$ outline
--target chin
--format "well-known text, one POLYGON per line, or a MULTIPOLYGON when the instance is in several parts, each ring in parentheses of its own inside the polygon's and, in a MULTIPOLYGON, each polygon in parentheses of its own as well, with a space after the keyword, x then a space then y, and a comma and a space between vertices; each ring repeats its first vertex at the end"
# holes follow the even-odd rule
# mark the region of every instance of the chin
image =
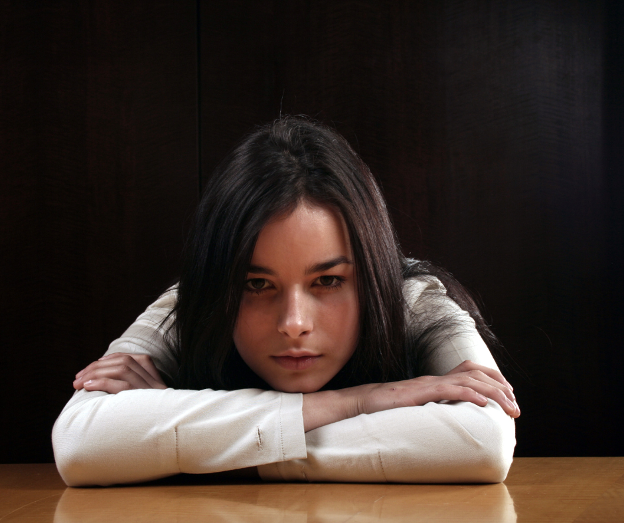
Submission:
POLYGON ((295 381, 284 383, 274 384, 270 384, 275 390, 287 393, 311 393, 319 391, 325 384, 320 384, 304 380, 295 381))

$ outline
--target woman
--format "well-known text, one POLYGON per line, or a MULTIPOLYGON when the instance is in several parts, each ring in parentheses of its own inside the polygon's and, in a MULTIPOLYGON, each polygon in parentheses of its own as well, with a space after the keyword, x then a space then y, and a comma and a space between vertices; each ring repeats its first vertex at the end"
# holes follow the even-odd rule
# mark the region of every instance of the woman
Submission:
POLYGON ((427 264, 403 259, 383 199, 370 171, 339 134, 307 119, 286 117, 253 132, 217 167, 200 204, 187 246, 179 284, 165 292, 109 349, 106 355, 77 374, 74 387, 78 390, 58 418, 52 434, 58 470, 69 485, 106 484, 143 481, 179 473, 204 473, 252 468, 264 479, 341 481, 448 482, 500 482, 506 477, 515 445, 513 418, 520 414, 510 385, 500 373, 484 341, 496 343, 473 303, 452 278, 427 264))

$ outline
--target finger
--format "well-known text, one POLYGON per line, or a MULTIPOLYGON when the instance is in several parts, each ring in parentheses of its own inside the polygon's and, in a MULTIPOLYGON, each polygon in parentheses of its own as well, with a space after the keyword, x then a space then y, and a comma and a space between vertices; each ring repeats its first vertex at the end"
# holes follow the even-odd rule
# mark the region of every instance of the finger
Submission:
POLYGON ((79 378, 92 369, 99 366, 99 362, 108 361, 112 359, 117 359, 124 357, 132 358, 140 365, 156 380, 160 382, 163 382, 158 371, 153 364, 149 355, 143 354, 133 354, 117 352, 105 355, 101 357, 96 361, 95 361, 88 366, 76 373, 75 378, 79 378))
POLYGON ((79 378, 83 375, 90 369, 92 365, 100 361, 106 360, 108 359, 117 357, 123 353, 110 353, 112 354, 105 355, 99 358, 97 361, 93 362, 78 372, 74 377, 79 378))
POLYGON ((451 377, 467 377, 471 379, 486 383, 501 390, 507 397, 510 401, 515 401, 515 396, 509 387, 494 379, 482 371, 477 369, 474 369, 463 373, 451 375, 451 377))
MULTIPOLYGON (((479 366, 469 361, 466 361, 446 375, 444 375, 444 379, 449 379, 452 381, 468 387, 472 387, 467 381, 472 380, 479 381, 494 387, 500 389, 504 394, 512 403, 516 400, 513 392, 506 384, 501 382, 497 379, 500 374, 495 370, 483 366, 479 366), (493 376, 497 378, 492 378, 492 373, 497 373, 493 376)), ((497 396, 494 400, 499 400, 497 396)))
POLYGON ((151 387, 141 377, 121 366, 115 366, 113 367, 101 368, 92 370, 88 372, 79 379, 76 379, 73 384, 73 387, 78 390, 83 388, 87 389, 86 384, 90 382, 101 380, 118 380, 128 384, 127 389, 150 389, 151 387))
POLYGON ((429 393, 429 397, 428 401, 454 400, 459 401, 470 402, 481 407, 486 407, 489 398, 497 402, 510 417, 517 418, 520 414, 519 408, 506 398, 499 389, 481 383, 479 387, 482 391, 474 388, 455 384, 445 384, 441 383, 431 387, 433 391, 429 393), (486 390, 490 387, 490 391, 486 390))
POLYGON ((152 360, 150 356, 146 354, 120 353, 114 353, 107 355, 98 360, 108 360, 115 356, 119 357, 123 357, 127 359, 132 359, 148 374, 146 375, 140 371, 138 371, 151 386, 155 388, 167 388, 152 360))
POLYGON ((481 380, 476 380, 468 375, 462 375, 459 377, 459 383, 463 386, 473 390, 478 393, 498 403, 508 415, 517 418, 520 414, 520 410, 516 402, 508 397, 505 391, 498 386, 499 383, 495 382, 498 385, 493 385, 481 380))
POLYGON ((154 364, 150 356, 145 354, 129 355, 136 360, 155 381, 164 386, 164 382, 161 377, 160 373, 154 364))
MULTIPOLYGON (((508 398, 501 384, 487 377, 494 385, 483 380, 478 380, 471 377, 469 373, 477 374, 475 371, 458 374, 446 375, 442 377, 432 377, 427 381, 432 383, 429 389, 435 391, 436 401, 445 400, 459 400, 471 402, 481 406, 486 404, 488 398, 497 402, 508 415, 517 418, 520 414, 520 409, 514 401, 508 398), (483 398, 486 398, 486 403, 483 402, 483 398)), ((481 375, 482 379, 486 375, 481 375)))
POLYGON ((161 380, 157 380, 148 372, 144 368, 135 358, 135 355, 123 353, 116 353, 107 356, 93 363, 86 368, 86 373, 79 378, 85 380, 88 373, 95 370, 109 367, 124 366, 132 370, 148 384, 148 387, 162 389, 166 387, 161 380))
POLYGON ((97 360, 92 362, 80 371, 76 373, 75 377, 77 379, 83 376, 91 370, 99 367, 99 363, 104 360, 109 359, 112 357, 119 357, 120 353, 114 353, 112 354, 106 355, 97 360))
POLYGON ((150 389, 152 386, 140 375, 135 372, 135 370, 123 364, 120 364, 103 367, 95 368, 89 371, 79 379, 73 382, 76 389, 84 387, 87 382, 102 379, 109 379, 123 381, 129 384, 129 389, 150 389))
POLYGON ((476 389, 455 384, 450 384, 438 383, 430 388, 430 391, 426 394, 429 397, 427 401, 431 401, 438 402, 443 400, 471 402, 481 407, 485 407, 488 402, 488 398, 475 390, 476 389))
POLYGON ((128 382, 107 378, 100 378, 85 382, 84 387, 85 391, 103 391, 112 394, 116 394, 122 391, 134 389, 128 382))
POLYGON ((494 380, 504 385, 513 391, 513 387, 498 370, 466 360, 461 364, 446 374, 451 374, 464 372, 474 370, 478 370, 482 372, 494 380))

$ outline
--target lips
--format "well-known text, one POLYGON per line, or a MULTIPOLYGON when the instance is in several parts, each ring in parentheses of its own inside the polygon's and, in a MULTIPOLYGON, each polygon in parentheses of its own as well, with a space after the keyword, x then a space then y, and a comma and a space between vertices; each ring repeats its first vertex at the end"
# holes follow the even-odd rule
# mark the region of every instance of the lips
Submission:
POLYGON ((286 369, 298 371, 307 369, 315 364, 321 357, 320 355, 305 354, 300 356, 293 356, 289 355, 277 356, 272 357, 276 362, 279 365, 286 369))

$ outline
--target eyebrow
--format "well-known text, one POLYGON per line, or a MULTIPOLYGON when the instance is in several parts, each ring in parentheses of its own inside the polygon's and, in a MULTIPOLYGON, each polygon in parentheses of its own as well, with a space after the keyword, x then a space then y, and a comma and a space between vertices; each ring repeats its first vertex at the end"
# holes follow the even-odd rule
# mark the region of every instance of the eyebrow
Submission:
MULTIPOLYGON (((343 264, 354 264, 351 260, 345 256, 340 256, 333 259, 315 264, 306 268, 305 275, 326 271, 336 266, 343 264)), ((271 269, 255 265, 250 265, 248 269, 248 273, 265 274, 275 276, 276 273, 271 269)))
POLYGON ((306 269, 305 274, 308 275, 315 273, 322 272, 326 271, 336 266, 343 264, 354 264, 351 260, 344 256, 340 256, 325 262, 318 263, 307 268, 306 269))

